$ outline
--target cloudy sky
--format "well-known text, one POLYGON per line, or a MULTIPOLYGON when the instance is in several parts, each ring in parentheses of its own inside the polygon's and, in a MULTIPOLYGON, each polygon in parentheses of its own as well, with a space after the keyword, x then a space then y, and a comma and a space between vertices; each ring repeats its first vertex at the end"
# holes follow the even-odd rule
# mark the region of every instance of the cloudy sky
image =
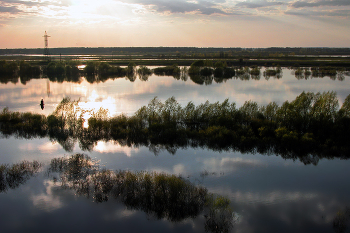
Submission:
POLYGON ((0 48, 32 48, 43 47, 44 43, 43 37, 45 30, 50 35, 49 42, 49 47, 68 47, 83 46, 87 47, 110 46, 184 46, 207 47, 270 47, 274 46, 307 47, 350 47, 350 0, 35 0, 0 0, 0 48))

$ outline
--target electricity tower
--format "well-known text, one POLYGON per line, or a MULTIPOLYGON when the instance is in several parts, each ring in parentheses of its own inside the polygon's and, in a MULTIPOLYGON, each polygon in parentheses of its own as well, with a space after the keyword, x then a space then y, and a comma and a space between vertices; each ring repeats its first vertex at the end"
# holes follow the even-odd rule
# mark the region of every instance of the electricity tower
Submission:
POLYGON ((48 46, 48 37, 51 37, 49 36, 48 36, 46 31, 45 30, 45 35, 43 36, 44 38, 45 44, 44 53, 44 57, 46 61, 50 61, 49 51, 48 46))

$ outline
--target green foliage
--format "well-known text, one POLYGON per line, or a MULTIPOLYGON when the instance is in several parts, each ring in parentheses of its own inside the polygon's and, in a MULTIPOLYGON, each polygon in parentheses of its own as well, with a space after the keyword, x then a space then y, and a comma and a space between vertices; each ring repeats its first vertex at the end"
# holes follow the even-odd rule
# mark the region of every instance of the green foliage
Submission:
POLYGON ((350 118, 350 93, 346 98, 340 110, 341 112, 341 114, 342 116, 350 118))
POLYGON ((48 76, 64 76, 65 74, 65 65, 61 62, 50 62, 46 68, 46 72, 48 76))
POLYGON ((264 71, 263 75, 265 76, 263 77, 269 77, 273 76, 279 78, 281 77, 282 71, 281 67, 279 66, 278 66, 274 68, 268 68, 264 71))
POLYGON ((307 143, 313 143, 315 142, 314 138, 313 133, 308 133, 304 134, 301 138, 301 140, 307 143))
POLYGON ((204 60, 199 60, 194 62, 193 62, 190 67, 188 71, 189 74, 199 74, 205 76, 209 76, 213 74, 213 69, 210 67, 214 66, 212 65, 212 61, 204 60))
POLYGON ((98 66, 98 70, 99 74, 104 75, 110 74, 111 67, 108 63, 104 62, 101 62, 98 66))
MULTIPOLYGON (((150 101, 148 105, 142 107, 132 116, 121 115, 110 118, 107 110, 101 108, 96 112, 89 111, 88 128, 83 127, 85 111, 79 107, 78 101, 72 101, 68 98, 64 98, 53 113, 46 117, 42 115, 27 113, 11 112, 5 107, 0 114, 0 129, 3 135, 10 135, 14 134, 25 138, 50 136, 51 140, 57 141, 68 151, 74 147, 74 143, 78 140, 81 147, 86 150, 91 150, 98 140, 122 140, 122 143, 128 145, 139 144, 148 146, 165 145, 170 153, 175 153, 177 145, 187 146, 190 141, 196 145, 200 144, 216 149, 229 148, 234 145, 243 150, 250 150, 267 142, 267 147, 274 145, 275 150, 280 150, 281 145, 289 150, 295 150, 299 154, 301 150, 327 154, 329 150, 344 153, 350 150, 346 139, 350 131, 350 124, 349 109, 350 95, 346 98, 340 110, 336 92, 313 93, 303 92, 291 102, 286 101, 280 106, 273 102, 265 106, 258 106, 257 102, 247 101, 237 110, 235 103, 230 103, 228 99, 222 102, 211 103, 207 101, 197 106, 190 102, 183 107, 172 97, 163 102, 156 97, 150 101)), ((283 150, 277 153, 288 153, 283 150)), ((154 147, 155 154, 158 149, 154 147)), ((267 150, 264 146, 263 151, 267 150)))
POLYGON ((83 116, 85 112, 81 109, 80 108, 78 104, 79 100, 75 101, 71 101, 69 97, 65 97, 56 108, 52 115, 53 115, 57 118, 56 119, 60 118, 59 122, 60 122, 62 128, 66 129, 73 133, 77 132, 82 127, 83 121, 83 116))
POLYGON ((216 68, 222 67, 220 68, 226 68, 227 66, 227 65, 226 61, 217 61, 214 66, 216 68))
POLYGON ((339 103, 336 94, 336 92, 328 92, 330 91, 322 93, 317 93, 315 96, 314 104, 313 105, 310 113, 314 119, 319 121, 323 124, 331 122, 332 123, 335 121, 337 112, 338 112, 339 108, 339 103))
POLYGON ((263 114, 264 118, 271 121, 276 121, 277 119, 277 112, 279 107, 278 106, 276 102, 271 102, 266 106, 262 106, 259 111, 263 114))
POLYGON ((47 118, 47 120, 48 128, 52 130, 53 129, 57 130, 58 129, 63 129, 64 127, 64 123, 65 125, 64 119, 63 117, 59 117, 54 115, 49 115, 47 118))
POLYGON ((19 65, 15 62, 8 62, 4 60, 3 60, 1 61, 0 62, 0 76, 5 75, 16 75, 19 69, 18 66, 19 65))
POLYGON ((259 113, 260 113, 259 108, 257 103, 250 100, 251 101, 246 101, 239 110, 243 115, 245 119, 250 120, 258 117, 259 113))
POLYGON ((276 135, 275 126, 273 125, 266 124, 265 126, 261 126, 258 130, 260 138, 265 139, 269 139, 273 138, 272 139, 276 137, 276 135))
POLYGON ((207 203, 211 203, 208 205, 211 206, 209 213, 206 217, 206 219, 205 228, 207 232, 223 232, 228 233, 232 229, 234 224, 232 210, 230 207, 230 200, 224 197, 220 196, 215 196, 212 194, 207 196, 207 203))
POLYGON ((136 68, 136 64, 134 62, 130 62, 127 67, 127 73, 128 75, 133 74, 134 74, 136 68))
POLYGON ((93 75, 97 73, 97 63, 95 62, 90 62, 92 61, 88 62, 87 63, 84 69, 84 73, 86 73, 88 75, 93 75))
POLYGON ((189 75, 195 75, 210 76, 214 74, 215 77, 220 78, 224 77, 226 78, 230 78, 234 76, 235 72, 234 68, 227 67, 227 65, 226 61, 217 61, 213 66, 212 60, 200 60, 192 63, 192 64, 188 70, 189 75), (215 69, 211 68, 215 66, 215 69))
POLYGON ((252 75, 253 75, 257 76, 260 75, 260 68, 258 67, 254 67, 248 72, 252 75))
POLYGON ((79 73, 80 73, 78 68, 77 65, 73 64, 66 64, 65 68, 66 76, 71 77, 75 76, 75 77, 79 75, 79 73))
POLYGON ((175 64, 171 66, 161 67, 160 67, 153 69, 154 74, 159 75, 169 75, 173 76, 180 75, 181 69, 175 64))
POLYGON ((291 131, 289 132, 288 132, 282 136, 282 140, 286 142, 288 142, 293 141, 293 142, 298 140, 298 136, 297 132, 291 131))
POLYGON ((188 69, 188 73, 191 74, 199 74, 201 69, 201 67, 197 66, 192 66, 188 69))
POLYGON ((146 75, 150 75, 152 74, 152 70, 149 68, 145 66, 140 66, 137 71, 139 75, 145 76, 146 75))
POLYGON ((205 76, 209 76, 213 75, 213 69, 209 67, 205 67, 200 70, 200 75, 205 76))
POLYGON ((224 71, 223 76, 227 78, 231 78, 231 77, 235 76, 235 72, 234 68, 226 67, 225 67, 223 71, 224 71))
POLYGON ((205 60, 204 62, 204 66, 209 67, 213 67, 214 65, 213 66, 213 61, 211 60, 205 60))
POLYGON ((304 133, 309 126, 310 123, 312 107, 314 102, 315 97, 314 93, 307 92, 309 93, 302 92, 299 96, 297 96, 295 100, 290 103, 288 110, 288 122, 291 129, 295 129, 300 131, 304 133))
POLYGON ((105 62, 99 62, 101 63, 93 62, 88 62, 85 68, 84 67, 84 72, 89 76, 93 76, 97 74, 102 77, 104 77, 104 80, 106 80, 106 76, 108 78, 107 76, 114 76, 122 77, 127 75, 129 71, 133 73, 134 71, 134 67, 132 64, 128 67, 126 68, 122 68, 119 66, 111 66, 109 63, 105 62))
POLYGON ((30 112, 21 113, 19 112, 11 112, 5 107, 0 115, 0 128, 3 134, 9 134, 18 133, 19 136, 26 138, 30 137, 30 135, 35 134, 43 137, 46 133, 47 127, 46 117, 43 115, 30 113, 30 112))
POLYGON ((325 67, 313 67, 311 68, 312 76, 315 77, 320 77, 329 76, 333 77, 337 75, 337 69, 334 67, 327 66, 325 67))
POLYGON ((205 65, 205 61, 203 60, 199 60, 194 62, 191 64, 191 67, 203 67, 205 65))
POLYGON ((19 72, 21 76, 39 76, 41 72, 41 70, 39 66, 33 66, 30 64, 24 61, 21 61, 20 64, 19 72))
POLYGON ((250 75, 249 71, 250 73, 249 67, 241 67, 235 71, 236 76, 242 80, 248 80, 250 79, 250 75))
POLYGON ((286 127, 281 127, 277 129, 276 128, 275 134, 276 132, 276 136, 277 138, 281 138, 285 135, 288 134, 288 131, 286 127))
MULTIPOLYGON (((49 78, 56 77, 71 77, 78 76, 79 72, 79 69, 78 69, 76 64, 74 63, 55 62, 51 62, 44 68, 43 72, 48 75, 49 78)), ((26 73, 28 72, 27 69, 29 68, 25 68, 29 65, 24 64, 24 69, 26 73)), ((34 68, 30 68, 29 70, 30 70, 34 68)))

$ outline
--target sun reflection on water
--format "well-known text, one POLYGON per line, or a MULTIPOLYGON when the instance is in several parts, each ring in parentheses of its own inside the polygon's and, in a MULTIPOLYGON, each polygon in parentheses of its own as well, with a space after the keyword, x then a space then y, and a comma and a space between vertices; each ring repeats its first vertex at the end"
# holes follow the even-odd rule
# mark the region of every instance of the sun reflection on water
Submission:
POLYGON ((96 151, 102 153, 124 153, 127 157, 131 157, 133 153, 134 153, 140 150, 139 149, 120 145, 119 143, 115 142, 109 142, 99 141, 95 147, 94 146, 94 151, 96 151))
POLYGON ((94 89, 88 97, 86 102, 79 102, 78 105, 80 108, 86 111, 82 116, 84 120, 84 125, 83 125, 86 129, 88 126, 88 119, 94 114, 92 113, 96 113, 101 109, 108 110, 106 118, 107 117, 111 117, 116 115, 117 114, 117 110, 116 106, 117 100, 114 98, 110 96, 104 99, 101 100, 100 101, 101 97, 94 89))

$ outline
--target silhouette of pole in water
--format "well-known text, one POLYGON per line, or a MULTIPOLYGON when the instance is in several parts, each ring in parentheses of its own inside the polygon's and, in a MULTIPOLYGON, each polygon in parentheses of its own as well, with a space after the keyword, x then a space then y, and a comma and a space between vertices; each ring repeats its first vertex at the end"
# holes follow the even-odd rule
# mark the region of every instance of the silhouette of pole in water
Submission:
POLYGON ((40 104, 42 111, 44 108, 44 100, 42 99, 40 104))

